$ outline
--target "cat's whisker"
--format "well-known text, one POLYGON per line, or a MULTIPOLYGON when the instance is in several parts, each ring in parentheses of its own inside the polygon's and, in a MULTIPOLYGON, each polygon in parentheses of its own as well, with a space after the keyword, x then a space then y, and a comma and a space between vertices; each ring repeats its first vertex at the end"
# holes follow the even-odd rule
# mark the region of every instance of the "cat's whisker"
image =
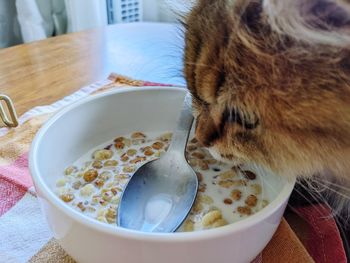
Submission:
MULTIPOLYGON (((253 167, 253 171, 254 171, 258 174, 260 175, 260 179, 262 183, 262 185, 267 184, 269 184, 269 182, 264 180, 264 173, 263 169, 254 163, 250 165, 253 167)), ((261 200, 267 199, 266 198, 266 191, 265 187, 262 187, 261 198, 261 200)), ((262 209, 263 208, 262 205, 262 201, 260 203, 260 208, 258 209, 262 209)))
MULTIPOLYGON (((243 187, 244 187, 244 191, 247 193, 249 193, 249 191, 247 187, 248 186, 244 184, 243 187)), ((239 176, 240 174, 240 179, 244 180, 245 178, 242 171, 241 173, 240 171, 239 176)))
MULTIPOLYGON (((322 194, 316 190, 316 191, 312 192, 316 194, 323 200, 327 203, 332 210, 335 215, 337 215, 337 220, 341 221, 345 225, 349 225, 350 227, 350 223, 348 220, 350 217, 350 209, 349 205, 350 197, 350 188, 345 187, 331 182, 327 180, 323 177, 311 177, 313 178, 304 179, 304 181, 308 183, 309 186, 316 188, 314 184, 318 184, 322 186, 326 190, 322 194), (333 184, 333 188, 327 184, 333 184), (345 192, 340 191, 346 191, 345 192)), ((310 189, 307 190, 310 191, 310 189)))
MULTIPOLYGON (((317 199, 315 196, 316 194, 318 197, 318 200, 322 200, 324 205, 325 205, 330 209, 332 216, 333 217, 337 217, 337 219, 341 221, 344 225, 348 224, 348 220, 347 220, 346 216, 344 216, 340 213, 338 212, 342 210, 336 209, 335 209, 330 205, 329 200, 328 200, 320 193, 316 191, 315 192, 311 192, 310 189, 306 188, 307 187, 302 184, 299 185, 304 188, 316 201, 317 199)), ((297 189, 296 191, 298 192, 297 189)))
MULTIPOLYGON (((310 205, 314 205, 310 200, 306 198, 306 196, 301 193, 301 192, 296 189, 294 190, 299 193, 299 195, 303 197, 310 205)), ((295 214, 300 215, 300 212, 294 207, 289 203, 287 205, 295 214)), ((268 180, 264 180, 264 176, 261 176, 261 180, 272 189, 273 189, 273 186, 270 184, 268 180)), ((263 170, 258 167, 260 166, 254 165, 255 169, 259 170, 258 174, 263 174, 264 172, 263 170)), ((321 214, 322 211, 320 209, 316 209, 319 214, 321 214)))
POLYGON ((333 186, 346 191, 349 191, 350 194, 350 187, 345 187, 339 184, 323 179, 319 177, 315 177, 314 180, 318 182, 321 182, 332 185, 333 186))
POLYGON ((319 184, 328 190, 346 199, 350 200, 350 196, 347 196, 347 195, 343 193, 338 190, 332 188, 328 186, 327 185, 320 182, 318 182, 319 184))
POLYGON ((308 184, 308 187, 316 193, 321 193, 327 190, 326 189, 326 188, 323 187, 323 188, 320 187, 321 185, 317 183, 314 179, 315 178, 307 178, 309 179, 304 179, 304 182, 308 184))
MULTIPOLYGON (((302 187, 307 191, 308 191, 308 195, 309 193, 315 200, 316 201, 321 199, 323 202, 322 204, 327 206, 330 209, 331 213, 329 216, 330 217, 335 217, 336 214, 335 213, 333 209, 332 209, 324 198, 323 196, 319 195, 320 194, 316 192, 317 194, 317 196, 314 195, 314 193, 310 192, 310 190, 306 188, 303 184, 298 184, 302 187), (318 195, 318 199, 317 197, 318 195)), ((315 206, 315 203, 311 202, 303 193, 296 188, 294 188, 294 191, 298 193, 300 196, 304 198, 307 203, 311 206, 315 206)), ((324 211, 316 206, 315 212, 316 211, 321 217, 322 218, 328 218, 328 216, 322 216, 324 211)))
MULTIPOLYGON (((258 175, 259 174, 261 175, 261 179, 263 182, 263 184, 266 184, 269 188, 273 189, 273 188, 272 184, 267 180, 264 180, 264 175, 266 171, 263 169, 258 165, 252 164, 252 167, 253 165, 255 172, 256 170, 258 175)), ((301 196, 312 206, 314 205, 304 194, 297 189, 295 187, 295 191, 301 196)), ((298 215, 300 215, 300 212, 289 203, 287 205, 292 211, 298 215)), ((321 215, 323 214, 321 209, 320 208, 316 208, 316 211, 321 215)), ((315 196, 312 195, 315 200, 317 200, 315 197, 315 196)), ((326 205, 329 207, 329 206, 327 203, 326 205)), ((332 216, 334 216, 333 213, 332 216)), ((324 200, 323 197, 322 199, 324 200)))
MULTIPOLYGON (((315 201, 321 200, 321 201, 329 206, 329 205, 325 197, 320 194, 319 189, 315 188, 316 187, 312 185, 311 187, 310 182, 306 182, 308 183, 308 187, 307 187, 302 183, 307 181, 304 180, 303 182, 299 182, 299 184, 298 185, 304 189, 315 201)), ((296 190, 297 192, 297 189, 296 190)))

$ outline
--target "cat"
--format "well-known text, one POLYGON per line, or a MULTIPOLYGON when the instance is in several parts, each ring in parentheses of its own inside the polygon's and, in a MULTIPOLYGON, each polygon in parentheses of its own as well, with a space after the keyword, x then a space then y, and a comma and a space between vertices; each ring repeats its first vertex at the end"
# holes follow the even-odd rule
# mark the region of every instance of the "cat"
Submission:
POLYGON ((316 182, 339 197, 333 200, 336 210, 349 210, 350 186, 350 1, 328 0, 198 0, 183 21, 185 30, 184 75, 190 92, 193 98, 193 106, 196 123, 195 134, 200 143, 207 147, 215 158, 237 165, 248 163, 255 164, 287 177, 297 177, 316 182))

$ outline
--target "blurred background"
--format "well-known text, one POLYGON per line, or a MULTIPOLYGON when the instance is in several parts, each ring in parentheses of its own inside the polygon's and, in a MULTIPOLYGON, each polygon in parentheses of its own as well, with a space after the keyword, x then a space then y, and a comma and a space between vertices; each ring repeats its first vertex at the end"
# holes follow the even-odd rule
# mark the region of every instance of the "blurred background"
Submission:
POLYGON ((135 23, 144 21, 153 22, 177 22, 175 12, 181 12, 184 6, 175 1, 159 0, 0 0, 0 48, 10 47, 17 44, 30 42, 39 40, 58 35, 85 30, 117 23, 135 23))

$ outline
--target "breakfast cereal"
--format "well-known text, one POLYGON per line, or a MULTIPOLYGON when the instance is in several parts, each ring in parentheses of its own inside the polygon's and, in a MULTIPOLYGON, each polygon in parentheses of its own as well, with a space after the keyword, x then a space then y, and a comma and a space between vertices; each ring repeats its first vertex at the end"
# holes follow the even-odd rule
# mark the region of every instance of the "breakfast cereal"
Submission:
MULTIPOLYGON (((146 162, 158 158, 164 154, 168 148, 171 140, 171 133, 152 135, 137 131, 130 135, 121 136, 90 151, 73 164, 65 169, 56 184, 57 195, 66 203, 85 215, 107 224, 116 224, 117 210, 123 190, 134 172, 146 162)), ((197 197, 190 213, 178 231, 188 232, 220 227, 237 221, 257 212, 268 204, 268 199, 263 197, 263 190, 260 177, 252 171, 245 170, 222 163, 212 158, 208 151, 200 145, 196 139, 192 138, 187 145, 186 158, 197 174, 199 185, 197 197)))

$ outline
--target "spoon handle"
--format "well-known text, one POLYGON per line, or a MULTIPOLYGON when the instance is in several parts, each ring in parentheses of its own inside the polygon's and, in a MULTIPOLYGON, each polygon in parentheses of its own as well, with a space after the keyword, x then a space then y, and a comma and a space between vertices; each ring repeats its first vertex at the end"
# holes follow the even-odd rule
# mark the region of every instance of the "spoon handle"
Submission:
POLYGON ((185 150, 185 149, 191 128, 194 120, 194 118, 192 114, 192 107, 191 96, 188 92, 185 97, 181 113, 177 121, 176 129, 173 133, 172 140, 168 150, 168 153, 178 153, 184 156, 185 150))

